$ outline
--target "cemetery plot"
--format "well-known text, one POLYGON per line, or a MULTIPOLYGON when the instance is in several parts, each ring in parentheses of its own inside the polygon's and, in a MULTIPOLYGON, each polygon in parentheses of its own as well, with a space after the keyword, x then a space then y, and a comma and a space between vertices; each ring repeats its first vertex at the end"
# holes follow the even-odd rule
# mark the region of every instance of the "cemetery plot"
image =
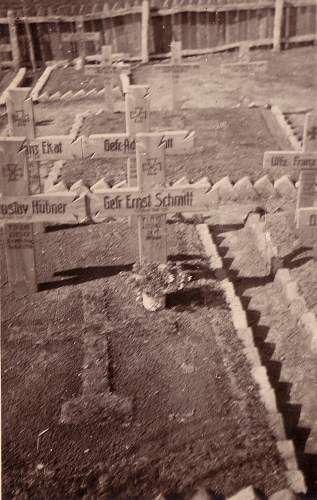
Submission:
MULTIPOLYGON (((298 322, 298 316, 292 313, 289 302, 278 284, 270 273, 270 267, 259 251, 259 246, 256 240, 254 231, 249 225, 239 229, 232 227, 223 228, 219 226, 213 228, 213 234, 235 289, 245 307, 248 323, 252 329, 255 342, 259 351, 262 362, 266 367, 279 402, 279 410, 283 415, 284 424, 289 438, 301 443, 298 459, 305 453, 305 469, 308 481, 316 484, 317 475, 315 450, 317 444, 314 429, 317 419, 317 400, 311 396, 317 385, 316 353, 311 349, 311 337, 298 322), (313 429, 313 436, 310 435, 311 444, 298 437, 304 428, 308 432, 313 429), (294 411, 298 410, 298 419, 294 426, 294 411)), ((316 265, 312 260, 311 250, 300 246, 294 249, 294 212, 292 212, 267 215, 265 228, 270 232, 274 245, 278 245, 279 255, 284 257, 283 267, 289 270, 293 279, 297 280, 308 307, 316 307, 317 300, 316 289, 316 265)), ((265 237, 262 250, 265 253, 265 237)))
POLYGON ((36 236, 40 281, 47 290, 14 304, 9 296, 4 299, 2 331, 3 349, 3 389, 7 394, 14 388, 14 399, 4 407, 3 426, 10 429, 3 444, 3 467, 5 494, 12 494, 17 484, 21 492, 27 491, 34 497, 61 498, 105 492, 113 499, 156 497, 161 491, 184 492, 194 484, 203 483, 206 487, 228 496, 250 483, 269 494, 286 486, 282 474, 285 469, 279 458, 274 440, 264 418, 265 410, 259 402, 256 389, 222 295, 207 266, 193 225, 168 225, 168 242, 171 258, 191 270, 193 277, 190 289, 169 297, 167 309, 154 315, 149 314, 136 299, 136 288, 130 277, 131 264, 135 259, 135 234, 129 230, 127 223, 90 226, 88 243, 87 228, 36 236), (59 424, 62 404, 82 393, 82 376, 87 335, 94 335, 107 332, 111 357, 111 385, 116 394, 133 399, 132 419, 127 421, 119 418, 104 422, 101 416, 81 426, 59 424), (93 323, 97 317, 99 325, 83 330, 84 321, 93 323), (38 434, 47 429, 41 436, 37 447, 38 434), (11 441, 12 434, 20 437, 11 441))
MULTIPOLYGON (((104 89, 104 78, 102 72, 92 75, 86 74, 84 69, 77 70, 72 66, 65 67, 67 68, 59 67, 54 69, 49 78, 41 93, 47 92, 50 96, 59 91, 62 95, 69 91, 77 92, 81 90, 87 92, 94 89, 98 91, 104 89)), ((120 71, 113 69, 113 87, 120 86, 120 71)))
MULTIPOLYGON (((249 175, 251 179, 256 179, 263 175, 263 152, 269 149, 278 149, 278 144, 268 131, 262 118, 260 110, 237 109, 227 110, 216 108, 205 110, 187 110, 176 115, 168 112, 151 111, 150 120, 151 130, 195 130, 194 149, 181 156, 168 155, 166 163, 167 173, 167 180, 172 181, 185 175, 190 179, 196 180, 201 177, 206 176, 215 182, 225 175, 229 176, 232 181, 239 179, 245 175, 249 175)), ((111 184, 126 180, 126 161, 121 159, 113 159, 107 161, 93 160, 68 163, 63 170, 63 177, 68 185, 81 178, 90 186, 103 177, 111 184)), ((117 114, 107 117, 104 113, 98 116, 90 116, 86 118, 81 129, 83 135, 110 133, 121 133, 125 128, 124 115, 117 114)), ((285 174, 285 168, 274 170, 275 179, 285 174)), ((155 101, 155 94, 151 92, 151 108, 155 101)))
MULTIPOLYGON (((266 50, 258 50, 252 51, 252 60, 268 59, 268 69, 255 78, 254 94, 251 96, 255 102, 261 106, 267 103, 277 104, 283 109, 289 109, 309 108, 315 100, 315 47, 302 47, 276 54, 266 50)), ((182 104, 186 109, 193 108, 205 109, 207 107, 217 107, 230 108, 238 105, 241 97, 241 78, 239 74, 221 75, 221 64, 233 62, 237 59, 236 54, 227 52, 219 54, 199 56, 193 60, 200 63, 200 67, 193 72, 187 71, 181 76, 182 104)), ((166 110, 170 105, 171 83, 168 77, 158 69, 154 71, 152 66, 137 68, 134 72, 135 83, 148 83, 153 93, 157 97, 153 104, 154 109, 166 110)), ((190 61, 194 58, 185 58, 186 61, 190 61)))
MULTIPOLYGON (((293 264, 289 266, 290 271, 298 283, 300 290, 306 301, 308 308, 313 310, 317 315, 317 270, 316 261, 313 256, 312 240, 306 242, 298 240, 298 229, 296 229, 295 216, 295 212, 286 212, 288 213, 277 215, 270 215, 267 219, 267 224, 275 245, 278 244, 280 255, 293 264), (295 247, 294 242, 297 243, 295 247)), ((301 222, 306 224, 309 231, 309 216, 313 215, 312 223, 313 221, 312 229, 315 229, 315 237, 316 235, 316 228, 314 223, 317 223, 317 210, 308 208, 308 217, 301 218, 301 222), (315 212, 315 218, 313 212, 315 212)))

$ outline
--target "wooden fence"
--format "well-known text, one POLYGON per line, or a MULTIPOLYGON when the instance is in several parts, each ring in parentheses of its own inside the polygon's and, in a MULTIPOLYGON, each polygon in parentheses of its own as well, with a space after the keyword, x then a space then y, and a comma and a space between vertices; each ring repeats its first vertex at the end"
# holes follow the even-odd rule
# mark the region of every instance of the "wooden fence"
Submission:
POLYGON ((162 57, 169 54, 171 39, 182 41, 183 55, 192 55, 224 50, 236 47, 241 41, 249 40, 252 46, 272 46, 278 50, 292 43, 313 42, 317 40, 317 12, 315 0, 247 0, 231 2, 227 0, 189 0, 189 4, 182 0, 168 0, 163 3, 163 7, 157 7, 152 3, 150 9, 148 0, 135 0, 121 8, 97 5, 89 13, 84 6, 75 14, 63 14, 60 9, 55 12, 50 9, 37 10, 36 15, 31 15, 16 17, 13 11, 9 11, 6 17, 0 17, 0 64, 10 66, 28 65, 35 58, 36 65, 43 65, 50 60, 72 59, 78 56, 81 47, 87 55, 94 54, 99 51, 100 44, 112 44, 114 52, 124 53, 126 60, 141 60, 146 63, 149 58, 162 57))

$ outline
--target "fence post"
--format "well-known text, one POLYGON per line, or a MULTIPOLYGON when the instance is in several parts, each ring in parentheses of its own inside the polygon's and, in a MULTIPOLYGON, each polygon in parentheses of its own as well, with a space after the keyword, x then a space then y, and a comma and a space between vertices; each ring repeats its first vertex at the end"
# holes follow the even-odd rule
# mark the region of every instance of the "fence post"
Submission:
POLYGON ((142 38, 141 42, 142 46, 141 45, 142 61, 143 63, 147 63, 149 60, 149 32, 150 10, 150 4, 149 0, 143 0, 142 5, 142 38))
POLYGON ((18 69, 20 61, 20 53, 17 34, 17 30, 16 28, 14 12, 10 9, 7 13, 10 39, 12 58, 14 65, 15 69, 18 69))
POLYGON ((283 14, 284 0, 275 0, 275 10, 274 21, 273 42, 273 51, 280 51, 281 49, 282 34, 283 22, 283 14))

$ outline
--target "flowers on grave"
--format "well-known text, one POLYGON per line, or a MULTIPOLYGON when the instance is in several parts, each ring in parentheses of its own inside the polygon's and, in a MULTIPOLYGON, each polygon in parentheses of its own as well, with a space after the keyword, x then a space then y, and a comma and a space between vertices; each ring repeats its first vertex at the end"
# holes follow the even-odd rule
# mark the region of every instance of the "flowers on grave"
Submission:
POLYGON ((152 263, 135 264, 133 268, 134 275, 137 285, 141 288, 142 292, 152 297, 162 297, 169 293, 176 292, 183 289, 192 279, 192 276, 186 271, 184 271, 178 263, 169 263, 165 264, 154 262, 152 263))

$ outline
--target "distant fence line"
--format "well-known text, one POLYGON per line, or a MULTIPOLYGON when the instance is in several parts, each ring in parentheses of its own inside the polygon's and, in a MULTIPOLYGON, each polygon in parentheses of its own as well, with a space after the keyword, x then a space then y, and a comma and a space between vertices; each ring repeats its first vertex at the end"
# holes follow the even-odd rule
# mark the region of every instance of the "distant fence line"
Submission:
POLYGON ((63 14, 59 8, 55 14, 51 9, 37 9, 37 15, 17 16, 11 9, 5 17, 0 17, 0 62, 1 66, 40 65, 51 60, 71 60, 84 51, 87 56, 99 52, 101 44, 111 44, 114 52, 123 53, 126 60, 139 60, 146 62, 152 58, 169 55, 171 39, 182 40, 183 55, 193 55, 219 51, 234 48, 242 41, 249 40, 252 46, 272 46, 277 51, 291 43, 317 42, 317 15, 316 0, 270 0, 232 2, 221 0, 193 0, 189 3, 183 0, 166 0, 162 7, 151 7, 148 0, 136 0, 123 7, 96 6, 88 13, 83 6, 76 14, 63 14))

